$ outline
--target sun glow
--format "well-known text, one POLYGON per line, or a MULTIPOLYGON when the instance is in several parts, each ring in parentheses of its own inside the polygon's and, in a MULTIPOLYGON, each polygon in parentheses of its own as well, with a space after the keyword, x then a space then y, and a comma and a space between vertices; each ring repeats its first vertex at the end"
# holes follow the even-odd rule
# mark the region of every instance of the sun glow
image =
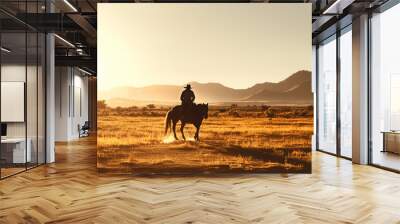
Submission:
MULTIPOLYGON (((173 143, 174 142, 178 141, 180 140, 175 140, 174 136, 171 133, 170 135, 164 136, 161 142, 165 144, 173 143)), ((192 142, 197 141, 192 137, 188 138, 185 139, 187 140, 184 140, 182 138, 181 142, 192 142)))
POLYGON ((311 43, 311 4, 295 5, 287 4, 210 4, 118 4, 103 3, 98 5, 98 89, 102 91, 128 86, 141 87, 152 85, 182 85, 194 81, 202 83, 216 82, 232 88, 245 88, 263 82, 278 82, 286 78, 294 72, 304 69, 311 70, 311 44, 304 43, 311 43), (119 55, 118 60, 114 60, 113 55, 119 55), (125 27, 126 21, 129 21, 129 28, 125 27), (281 27, 297 27, 285 29, 281 27))
POLYGON ((167 135, 166 137, 165 135, 162 141, 162 143, 169 144, 169 143, 173 143, 175 140, 174 136, 172 135, 167 135))

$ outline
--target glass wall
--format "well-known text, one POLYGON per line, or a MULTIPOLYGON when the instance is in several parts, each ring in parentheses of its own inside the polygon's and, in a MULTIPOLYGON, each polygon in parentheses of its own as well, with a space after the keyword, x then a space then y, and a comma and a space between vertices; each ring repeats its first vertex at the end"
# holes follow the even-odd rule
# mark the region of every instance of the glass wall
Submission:
POLYGON ((23 31, 19 33, 1 33, 1 40, 2 53, 1 60, 1 108, 1 125, 2 129, 1 140, 1 162, 2 160, 1 173, 2 177, 11 175, 22 171, 26 169, 26 162, 30 162, 30 151, 25 149, 30 146, 30 143, 26 144, 26 123, 25 112, 26 76, 26 35, 23 31))
POLYGON ((373 16, 371 20, 371 58, 372 60, 371 83, 370 114, 371 126, 370 134, 372 142, 371 155, 371 161, 373 164, 397 170, 400 170, 400 103, 399 99, 400 93, 400 65, 399 61, 400 43, 400 33, 397 28, 400 21, 400 3, 384 12, 373 16))
POLYGON ((352 37, 351 26, 350 26, 343 30, 339 39, 340 43, 340 60, 340 94, 339 92, 340 98, 340 152, 341 156, 352 158, 352 37))
POLYGON ((38 68, 37 64, 38 58, 37 52, 38 53, 37 45, 38 37, 37 33, 32 32, 28 32, 26 37, 27 39, 27 72, 26 79, 27 77, 26 86, 26 92, 29 93, 26 97, 26 107, 27 119, 27 140, 29 145, 27 149, 30 154, 31 159, 27 164, 28 168, 37 165, 37 155, 38 143, 37 139, 38 125, 38 114, 37 108, 38 102, 37 98, 38 98, 37 94, 38 90, 37 86, 38 76, 38 68))
MULTIPOLYGON (((45 71, 44 67, 45 63, 45 35, 32 28, 26 24, 16 21, 12 23, 12 26, 6 26, 15 19, 0 12, 0 20, 7 20, 7 23, 0 21, 0 43, 1 51, 0 64, 1 98, 0 96, 1 126, 0 163, 0 178, 4 178, 11 175, 18 173, 39 165, 45 163, 45 71)), ((20 1, 18 4, 19 10, 26 12, 35 13, 43 9, 41 1, 27 2, 20 1)))
POLYGON ((326 40, 319 44, 317 52, 317 84, 318 88, 317 97, 317 110, 318 135, 317 142, 318 150, 326 152, 350 159, 352 156, 352 26, 349 25, 338 32, 326 40))
POLYGON ((318 106, 318 149, 324 151, 332 153, 336 153, 336 89, 336 80, 337 74, 336 67, 336 51, 336 36, 334 36, 319 45, 317 54, 318 60, 317 59, 318 67, 318 106))

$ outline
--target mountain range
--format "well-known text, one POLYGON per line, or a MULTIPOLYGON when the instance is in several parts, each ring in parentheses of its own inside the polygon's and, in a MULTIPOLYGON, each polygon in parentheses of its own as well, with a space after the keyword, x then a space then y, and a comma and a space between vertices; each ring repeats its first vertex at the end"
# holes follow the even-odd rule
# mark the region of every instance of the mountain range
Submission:
MULTIPOLYGON (((312 104, 313 100, 313 96, 311 90, 311 71, 301 70, 291 75, 286 79, 276 83, 270 82, 259 83, 245 89, 236 89, 225 86, 219 83, 205 83, 191 82, 192 88, 196 95, 196 102, 205 102, 217 104, 230 103, 257 103, 280 104, 312 104)), ((181 85, 152 85, 143 87, 121 87, 112 89, 107 91, 99 92, 99 99, 105 99, 108 105, 113 106, 120 106, 143 105, 150 103, 161 104, 174 104, 179 103, 180 95, 183 89, 181 85)))

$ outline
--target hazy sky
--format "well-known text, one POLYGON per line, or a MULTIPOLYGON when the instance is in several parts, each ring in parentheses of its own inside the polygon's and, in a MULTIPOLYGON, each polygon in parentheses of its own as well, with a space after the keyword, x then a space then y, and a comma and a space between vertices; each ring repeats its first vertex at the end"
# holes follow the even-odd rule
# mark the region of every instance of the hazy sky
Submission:
POLYGON ((206 82, 218 82, 233 88, 247 88, 257 83, 269 81, 276 82, 282 80, 296 71, 304 69, 311 70, 311 4, 265 4, 261 3, 245 4, 108 4, 98 4, 98 84, 99 90, 108 89, 119 86, 133 86, 138 87, 155 84, 174 84, 183 85, 189 81, 206 82))

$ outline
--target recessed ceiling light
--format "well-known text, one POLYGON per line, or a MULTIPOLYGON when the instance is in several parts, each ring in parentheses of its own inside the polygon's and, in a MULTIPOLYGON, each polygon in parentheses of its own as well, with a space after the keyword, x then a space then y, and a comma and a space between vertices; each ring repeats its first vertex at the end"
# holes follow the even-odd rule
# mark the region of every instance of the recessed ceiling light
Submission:
POLYGON ((76 46, 62 37, 56 34, 53 35, 63 42, 73 48, 76 48, 76 46))
POLYGON ((78 12, 78 11, 68 0, 64 0, 65 4, 67 4, 74 12, 78 12))
POLYGON ((327 8, 322 14, 341 14, 343 10, 339 8, 341 8, 341 7, 345 8, 346 7, 354 1, 355 0, 337 0, 327 8))
POLYGON ((78 70, 90 76, 92 76, 92 73, 89 72, 83 69, 78 67, 78 70))
POLYGON ((324 11, 322 14, 325 14, 332 13, 333 8, 336 12, 337 10, 338 5, 340 1, 341 0, 336 0, 335 2, 326 9, 324 11))
POLYGON ((11 52, 12 51, 4 47, 1 47, 1 51, 8 53, 9 53, 11 52))

